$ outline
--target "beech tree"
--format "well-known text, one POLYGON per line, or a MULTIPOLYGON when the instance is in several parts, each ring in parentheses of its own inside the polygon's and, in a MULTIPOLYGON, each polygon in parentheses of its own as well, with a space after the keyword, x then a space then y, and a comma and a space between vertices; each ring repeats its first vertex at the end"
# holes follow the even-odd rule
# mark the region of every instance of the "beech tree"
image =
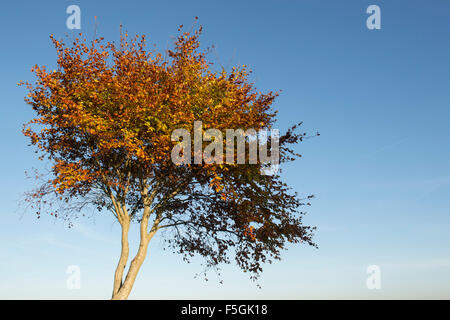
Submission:
MULTIPOLYGON (((101 212, 108 211, 119 222, 121 229, 121 253, 114 276, 112 299, 127 299, 146 256, 149 243, 156 233, 160 232, 166 246, 187 260, 196 255, 204 257, 206 269, 216 269, 221 264, 233 261, 254 280, 258 279, 264 263, 278 259, 287 242, 312 244, 313 227, 303 225, 301 208, 312 196, 301 198, 282 181, 279 173, 266 176, 263 171, 268 164, 259 160, 255 163, 220 163, 210 162, 175 164, 170 157, 176 142, 171 139, 172 131, 182 128, 193 133, 193 121, 202 121, 203 130, 213 128, 225 133, 226 129, 272 129, 277 117, 272 105, 279 92, 260 93, 249 80, 250 71, 245 65, 218 70, 207 60, 208 50, 201 50, 199 40, 202 27, 186 33, 181 25, 172 49, 162 54, 147 48, 145 36, 130 37, 121 32, 120 43, 106 42, 102 37, 89 42, 81 34, 69 44, 50 36, 57 53, 56 69, 52 71, 37 65, 32 68, 37 80, 33 82, 20 82, 30 91, 25 99, 37 115, 24 125, 23 132, 35 147, 40 159, 51 163, 50 172, 36 175, 40 182, 35 189, 26 194, 26 200, 39 216, 45 212, 56 217, 69 220, 90 206, 101 212), (130 262, 128 234, 132 222, 140 224, 139 248, 130 262)), ((299 155, 289 148, 306 138, 306 133, 297 133, 298 124, 279 137, 279 164, 295 160, 299 155)), ((251 137, 246 137, 245 148, 247 160, 251 137)))

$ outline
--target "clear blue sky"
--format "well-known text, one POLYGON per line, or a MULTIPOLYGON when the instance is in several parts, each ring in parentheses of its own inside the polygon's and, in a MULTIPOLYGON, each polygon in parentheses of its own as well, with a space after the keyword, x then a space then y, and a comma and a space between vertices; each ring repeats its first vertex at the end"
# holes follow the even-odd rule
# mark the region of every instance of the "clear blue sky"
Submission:
POLYGON ((284 90, 275 106, 279 111, 279 128, 284 129, 290 124, 303 120, 307 131, 320 131, 321 136, 307 141, 297 149, 305 157, 285 169, 285 178, 299 194, 316 194, 304 223, 317 226, 316 240, 319 250, 295 245, 284 253, 282 261, 266 267, 261 279, 262 289, 258 289, 236 266, 226 266, 223 271, 224 285, 219 285, 213 273, 209 282, 192 278, 201 268, 198 261, 188 265, 183 263, 180 257, 162 251, 159 239, 154 240, 130 298, 228 298, 311 299, 450 298, 450 1, 343 1, 85 1, 15 1, 2 2, 0 13, 1 40, 0 115, 1 122, 0 245, 0 298, 91 298, 102 299, 110 297, 114 270, 119 254, 119 227, 109 215, 77 220, 74 230, 48 217, 37 220, 33 214, 22 215, 18 209, 20 194, 32 187, 32 181, 25 180, 24 171, 41 165, 21 133, 21 125, 34 115, 23 101, 26 90, 15 85, 20 80, 31 80, 30 67, 35 64, 54 67, 56 55, 49 39, 50 34, 60 37, 75 32, 66 28, 66 7, 71 4, 79 4, 82 14, 81 31, 92 38, 94 15, 98 20, 97 35, 113 40, 118 38, 118 27, 121 22, 131 34, 144 33, 163 50, 181 23, 190 27, 196 15, 204 27, 203 44, 216 46, 216 52, 211 58, 226 68, 238 63, 249 65, 254 71, 254 79, 261 90, 284 90), (66 289, 66 267, 77 264, 81 271, 81 290, 66 289), (366 9, 372 3, 381 7, 381 30, 368 30, 366 9), (381 269, 381 290, 368 290, 366 267, 377 264, 381 269))

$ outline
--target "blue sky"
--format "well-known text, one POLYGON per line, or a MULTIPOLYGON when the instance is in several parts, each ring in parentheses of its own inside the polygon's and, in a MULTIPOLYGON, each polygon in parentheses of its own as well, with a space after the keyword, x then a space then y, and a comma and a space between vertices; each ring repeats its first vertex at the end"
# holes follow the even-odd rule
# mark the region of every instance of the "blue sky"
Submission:
MULTIPOLYGON (((152 241, 147 260, 141 270, 130 298, 139 299, 189 298, 350 299, 450 298, 450 125, 450 23, 450 3, 446 1, 182 1, 10 1, 2 4, 0 15, 2 37, 0 91, 1 180, 0 187, 0 273, 4 275, 0 285, 0 299, 104 299, 110 297, 114 270, 120 252, 119 227, 107 214, 77 221, 73 230, 47 216, 38 221, 32 213, 21 214, 18 202, 22 193, 34 184, 25 178, 24 171, 41 165, 21 133, 21 126, 34 115, 23 101, 26 90, 15 85, 20 80, 33 80, 30 69, 34 64, 54 66, 56 56, 49 39, 50 33, 59 38, 76 32, 66 28, 66 7, 75 3, 81 7, 81 31, 92 38, 94 15, 98 20, 97 35, 112 41, 118 38, 119 23, 131 33, 145 33, 162 51, 175 35, 179 24, 190 26, 197 15, 205 30, 202 39, 204 46, 215 44, 216 49, 211 58, 219 65, 247 64, 254 70, 253 79, 260 90, 284 90, 274 106, 279 112, 278 128, 284 129, 294 122, 304 121, 306 131, 320 131, 321 136, 307 141, 297 148, 304 158, 284 169, 285 180, 300 194, 315 194, 316 198, 305 219, 305 223, 317 226, 316 239, 319 249, 294 245, 283 254, 281 262, 266 266, 258 288, 235 266, 226 266, 223 270, 224 285, 219 285, 213 273, 208 282, 192 277, 201 270, 200 261, 185 265, 180 257, 163 251, 158 237, 152 241), (371 3, 381 7, 381 30, 368 30, 366 9, 371 3), (368 265, 379 265, 381 272, 381 290, 369 290, 366 286, 368 265), (79 265, 81 273, 81 289, 69 290, 66 285, 68 265, 79 265)), ((137 232, 131 242, 136 248, 137 232)))

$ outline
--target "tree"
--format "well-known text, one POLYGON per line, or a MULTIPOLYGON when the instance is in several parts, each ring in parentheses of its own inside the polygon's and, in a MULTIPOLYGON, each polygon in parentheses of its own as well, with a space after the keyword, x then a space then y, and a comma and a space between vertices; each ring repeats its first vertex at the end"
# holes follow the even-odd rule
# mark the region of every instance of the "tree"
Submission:
MULTIPOLYGON (((36 175, 43 180, 36 189, 26 194, 26 199, 39 216, 44 211, 67 220, 91 205, 97 209, 110 211, 121 227, 121 252, 114 278, 112 299, 127 299, 146 255, 149 242, 158 231, 163 232, 166 245, 187 260, 196 254, 205 258, 205 267, 215 269, 222 263, 230 263, 233 257, 239 267, 254 280, 260 275, 263 263, 278 259, 287 242, 315 245, 312 241, 312 227, 302 225, 300 207, 309 203, 298 197, 281 179, 279 174, 265 175, 262 171, 268 164, 259 160, 254 164, 219 163, 203 160, 199 163, 175 164, 170 156, 177 141, 171 141, 174 130, 182 128, 193 133, 193 121, 202 121, 203 131, 212 128, 224 132, 228 129, 273 129, 276 113, 271 106, 279 92, 258 93, 249 79, 250 72, 245 65, 215 72, 206 58, 208 50, 199 50, 200 27, 192 32, 183 32, 181 25, 173 50, 168 50, 166 59, 157 51, 147 49, 145 36, 129 37, 121 32, 120 43, 106 42, 101 38, 88 42, 81 34, 69 45, 50 36, 57 52, 57 69, 47 73, 45 66, 31 68, 37 78, 34 84, 22 82, 30 90, 26 99, 38 116, 24 125, 23 132, 37 148, 41 160, 46 159, 53 165, 47 175, 36 175), (131 222, 140 223, 140 245, 126 272, 129 255, 128 235, 131 222)), ((279 138, 279 163, 295 160, 298 155, 288 147, 302 141, 307 135, 296 133, 297 124, 279 138)), ((247 160, 252 137, 246 136, 245 147, 247 160)), ((267 145, 273 144, 269 137, 267 145)))

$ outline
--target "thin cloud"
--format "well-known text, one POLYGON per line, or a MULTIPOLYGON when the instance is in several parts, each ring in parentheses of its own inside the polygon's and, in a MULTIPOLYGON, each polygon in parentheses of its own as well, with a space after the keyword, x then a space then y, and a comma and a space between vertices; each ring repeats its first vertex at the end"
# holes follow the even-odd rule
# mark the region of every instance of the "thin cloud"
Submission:
POLYGON ((445 268, 450 268, 450 257, 445 259, 423 260, 394 263, 388 263, 380 264, 380 266, 385 267, 392 268, 415 269, 422 269, 445 268))
POLYGON ((110 238, 106 237, 102 235, 85 225, 80 223, 75 223, 73 227, 73 229, 88 239, 109 244, 117 244, 117 241, 114 241, 110 238))

